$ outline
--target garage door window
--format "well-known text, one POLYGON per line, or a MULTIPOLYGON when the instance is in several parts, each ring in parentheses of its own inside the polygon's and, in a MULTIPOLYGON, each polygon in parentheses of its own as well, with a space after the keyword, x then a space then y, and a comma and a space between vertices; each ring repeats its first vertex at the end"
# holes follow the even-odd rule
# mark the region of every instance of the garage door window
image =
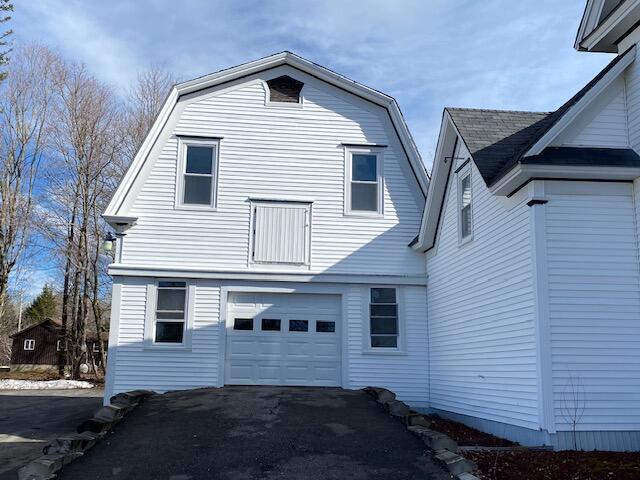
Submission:
POLYGON ((317 321, 316 324, 316 332, 329 333, 334 333, 335 331, 335 322, 331 321, 317 321))
POLYGON ((157 289, 157 297, 155 317, 155 343, 183 343, 185 320, 186 288, 186 282, 164 281, 159 281, 157 289))
POLYGON ((281 320, 279 319, 269 319, 265 318, 263 319, 262 320, 262 330, 265 331, 280 331, 281 327, 281 320))
POLYGON ((307 332, 308 330, 308 320, 290 320, 289 323, 289 331, 292 332, 307 332))
POLYGON ((370 346, 373 348, 398 348, 398 337, 399 333, 398 322, 398 309, 396 292, 396 288, 371 288, 370 315, 370 346))
POLYGON ((235 318, 234 321, 234 330, 247 331, 252 331, 253 329, 253 319, 251 318, 235 318))

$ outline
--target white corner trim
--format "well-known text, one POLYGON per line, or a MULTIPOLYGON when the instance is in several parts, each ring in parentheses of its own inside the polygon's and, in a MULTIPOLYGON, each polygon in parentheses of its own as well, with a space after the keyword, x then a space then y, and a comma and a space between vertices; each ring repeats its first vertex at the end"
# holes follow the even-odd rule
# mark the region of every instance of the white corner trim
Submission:
MULTIPOLYGON (((535 317, 534 326, 537 348, 537 361, 538 395, 538 414, 540 427, 547 430, 551 433, 555 433, 555 418, 553 412, 553 396, 549 307, 549 299, 546 242, 546 204, 535 204, 530 207, 530 228, 532 243, 533 288, 535 317)), ((537 180, 529 183, 529 198, 534 199, 541 199, 545 197, 545 182, 537 180)))
POLYGON ((523 155, 524 157, 538 155, 558 137, 576 118, 587 107, 634 61, 636 54, 636 48, 634 47, 602 78, 577 102, 569 108, 559 120, 523 155))
POLYGON ((107 349, 107 366, 105 382, 103 405, 109 405, 111 396, 113 395, 115 383, 115 377, 117 366, 117 355, 118 347, 120 318, 122 295, 122 278, 118 277, 113 277, 111 311, 109 329, 109 341, 107 349))

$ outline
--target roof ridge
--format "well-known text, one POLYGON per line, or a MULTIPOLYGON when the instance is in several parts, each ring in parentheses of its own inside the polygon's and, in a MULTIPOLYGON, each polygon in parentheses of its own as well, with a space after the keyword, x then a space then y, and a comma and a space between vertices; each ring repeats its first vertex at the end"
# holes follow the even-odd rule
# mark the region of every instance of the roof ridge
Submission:
POLYGON ((465 111, 489 112, 504 113, 520 113, 533 114, 548 115, 555 112, 553 111, 533 111, 521 110, 499 109, 477 108, 455 107, 445 107, 446 110, 465 111))

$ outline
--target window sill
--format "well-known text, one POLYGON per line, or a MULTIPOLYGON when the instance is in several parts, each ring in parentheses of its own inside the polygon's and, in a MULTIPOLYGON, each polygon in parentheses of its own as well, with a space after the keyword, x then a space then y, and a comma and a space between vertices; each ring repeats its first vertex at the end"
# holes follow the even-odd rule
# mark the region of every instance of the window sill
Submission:
POLYGON ((361 212, 346 212, 342 215, 345 217, 361 218, 376 219, 383 219, 385 214, 381 213, 377 213, 371 212, 373 213, 361 212))
POLYGON ((148 351, 160 351, 164 350, 175 351, 191 351, 191 346, 187 344, 181 343, 183 344, 161 344, 149 342, 143 346, 143 350, 148 351))
POLYGON ((303 105, 302 101, 296 103, 294 102, 275 102, 268 100, 265 103, 265 107, 283 108, 286 109, 290 108, 293 109, 302 109, 303 105))
POLYGON ((459 240, 458 245, 460 247, 462 247, 468 244, 470 244, 473 240, 473 235, 471 235, 463 239, 459 240))
POLYGON ((216 212, 218 207, 208 206, 186 205, 176 205, 175 208, 176 210, 187 211, 210 212, 216 212))
POLYGON ((383 348, 377 349, 372 348, 368 348, 363 350, 362 355, 370 355, 393 356, 406 356, 407 354, 406 350, 392 349, 387 349, 383 348))

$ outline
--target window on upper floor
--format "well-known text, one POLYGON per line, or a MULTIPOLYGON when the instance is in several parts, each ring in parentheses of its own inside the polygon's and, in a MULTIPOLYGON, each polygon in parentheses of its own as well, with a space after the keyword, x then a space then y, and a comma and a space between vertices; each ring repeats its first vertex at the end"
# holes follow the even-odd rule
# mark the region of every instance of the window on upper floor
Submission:
POLYGON ((472 191, 471 176, 471 170, 469 167, 458 173, 458 222, 459 242, 465 242, 471 240, 473 233, 472 191))
POLYGON ((355 149, 347 151, 346 160, 347 160, 346 171, 345 214, 383 215, 383 191, 382 158, 381 152, 367 149, 355 149))
POLYGON ((206 208, 216 208, 217 163, 219 144, 217 140, 199 139, 180 139, 180 153, 178 186, 177 190, 178 194, 177 205, 185 207, 206 208))
POLYGON ((252 262, 258 264, 270 264, 309 265, 311 241, 311 227, 310 223, 311 209, 311 203, 277 202, 263 202, 252 203, 252 262))
POLYGON ((35 348, 35 339, 27 339, 24 341, 23 348, 24 350, 29 351, 33 351, 35 348))

